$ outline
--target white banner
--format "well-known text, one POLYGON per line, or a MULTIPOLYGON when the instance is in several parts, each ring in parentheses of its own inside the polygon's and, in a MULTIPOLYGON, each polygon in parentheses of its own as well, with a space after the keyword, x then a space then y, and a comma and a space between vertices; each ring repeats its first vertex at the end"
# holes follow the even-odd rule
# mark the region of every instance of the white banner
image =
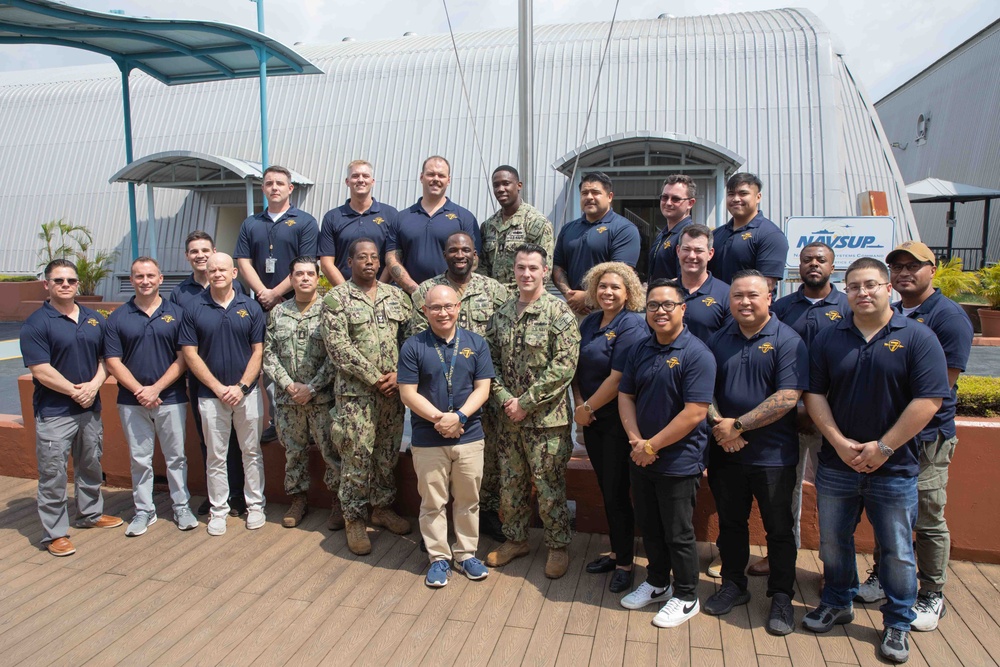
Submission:
POLYGON ((893 218, 868 216, 846 217, 791 217, 786 220, 785 233, 789 243, 789 249, 785 266, 790 269, 797 269, 799 265, 799 256, 803 248, 811 242, 821 242, 831 247, 835 254, 835 268, 839 270, 846 269, 853 261, 862 257, 873 257, 883 261, 885 257, 895 246, 894 234, 895 224, 893 218))

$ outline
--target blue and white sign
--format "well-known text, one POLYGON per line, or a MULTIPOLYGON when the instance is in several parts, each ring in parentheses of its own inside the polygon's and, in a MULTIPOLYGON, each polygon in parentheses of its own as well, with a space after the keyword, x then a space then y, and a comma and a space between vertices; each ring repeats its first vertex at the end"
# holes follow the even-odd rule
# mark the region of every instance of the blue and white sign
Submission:
POLYGON ((801 250, 810 243, 818 241, 824 243, 833 249, 835 254, 835 268, 839 270, 846 269, 853 261, 862 257, 874 257, 880 260, 895 246, 894 232, 896 223, 892 217, 860 216, 856 217, 791 217, 786 220, 785 233, 790 245, 785 267, 798 269, 801 250))

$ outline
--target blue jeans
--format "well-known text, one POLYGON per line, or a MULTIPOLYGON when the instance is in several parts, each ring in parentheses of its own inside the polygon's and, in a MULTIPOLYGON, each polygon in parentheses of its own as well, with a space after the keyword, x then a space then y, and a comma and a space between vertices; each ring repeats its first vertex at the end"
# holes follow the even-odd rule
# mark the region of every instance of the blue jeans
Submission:
POLYGON ((915 616, 912 610, 917 594, 916 566, 912 540, 917 514, 917 478, 863 474, 839 470, 820 464, 816 478, 817 499, 820 533, 820 557, 824 565, 825 586, 821 599, 822 603, 835 608, 849 608, 859 588, 854 537, 862 509, 866 512, 882 551, 878 574, 888 601, 880 607, 885 626, 908 631, 915 616))

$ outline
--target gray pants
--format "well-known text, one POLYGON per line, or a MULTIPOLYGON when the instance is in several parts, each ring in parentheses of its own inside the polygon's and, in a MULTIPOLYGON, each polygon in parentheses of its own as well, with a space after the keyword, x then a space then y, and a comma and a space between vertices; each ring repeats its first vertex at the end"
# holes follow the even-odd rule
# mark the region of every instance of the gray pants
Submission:
POLYGON ((156 513, 153 501, 153 458, 155 439, 159 439, 166 465, 166 473, 174 513, 189 506, 190 496, 187 486, 187 466, 184 433, 187 409, 187 403, 171 404, 148 409, 141 406, 118 405, 119 415, 129 448, 134 502, 136 511, 156 513))
POLYGON ((235 406, 230 406, 215 398, 198 398, 208 456, 207 477, 208 493, 212 508, 211 513, 213 517, 225 516, 229 511, 228 499, 230 494, 226 465, 230 430, 235 429, 241 450, 245 476, 244 495, 248 510, 262 510, 264 506, 264 469, 260 441, 260 420, 262 412, 262 402, 260 393, 256 387, 235 406))
POLYGON ((103 515, 103 498, 100 489, 103 479, 100 459, 103 451, 103 427, 99 412, 88 411, 78 415, 50 417, 37 417, 36 422, 36 450, 39 478, 37 496, 38 511, 44 534, 42 541, 43 545, 68 535, 69 524, 67 503, 68 457, 72 455, 74 467, 74 484, 77 507, 77 525, 87 526, 96 523, 103 515))
POLYGON ((799 433, 799 462, 796 469, 796 482, 792 496, 793 532, 796 548, 801 548, 801 539, 800 524, 802 505, 802 487, 804 481, 814 482, 816 472, 818 468, 818 455, 822 442, 822 438, 818 430, 811 434, 799 433))

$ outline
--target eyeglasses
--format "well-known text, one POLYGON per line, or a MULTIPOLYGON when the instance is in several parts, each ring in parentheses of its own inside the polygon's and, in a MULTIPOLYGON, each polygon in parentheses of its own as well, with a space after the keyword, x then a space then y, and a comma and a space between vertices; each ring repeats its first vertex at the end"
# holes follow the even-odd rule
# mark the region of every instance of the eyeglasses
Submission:
POLYGON ((693 200, 693 197, 681 197, 674 195, 661 195, 659 198, 660 201, 664 203, 669 202, 676 204, 684 201, 693 200))
POLYGON ((451 303, 453 304, 448 304, 432 305, 426 306, 431 313, 438 314, 443 313, 441 312, 451 313, 455 312, 459 307, 458 304, 451 303))
POLYGON ((61 285, 66 284, 72 286, 77 285, 80 279, 76 278, 64 278, 59 277, 50 279, 50 281, 57 285, 61 285))
POLYGON ((889 283, 885 283, 873 281, 868 281, 860 285, 856 284, 847 285, 844 291, 848 294, 857 294, 863 290, 867 294, 873 294, 879 287, 889 285, 889 283))
POLYGON ((910 262, 905 264, 899 263, 893 263, 888 265, 888 268, 894 273, 901 273, 904 269, 911 273, 915 273, 923 267, 931 265, 931 262, 910 262))
POLYGON ((646 303, 646 311, 650 313, 654 313, 658 311, 662 308, 665 312, 669 313, 674 311, 676 307, 683 304, 682 302, 666 301, 660 302, 650 301, 646 303))

